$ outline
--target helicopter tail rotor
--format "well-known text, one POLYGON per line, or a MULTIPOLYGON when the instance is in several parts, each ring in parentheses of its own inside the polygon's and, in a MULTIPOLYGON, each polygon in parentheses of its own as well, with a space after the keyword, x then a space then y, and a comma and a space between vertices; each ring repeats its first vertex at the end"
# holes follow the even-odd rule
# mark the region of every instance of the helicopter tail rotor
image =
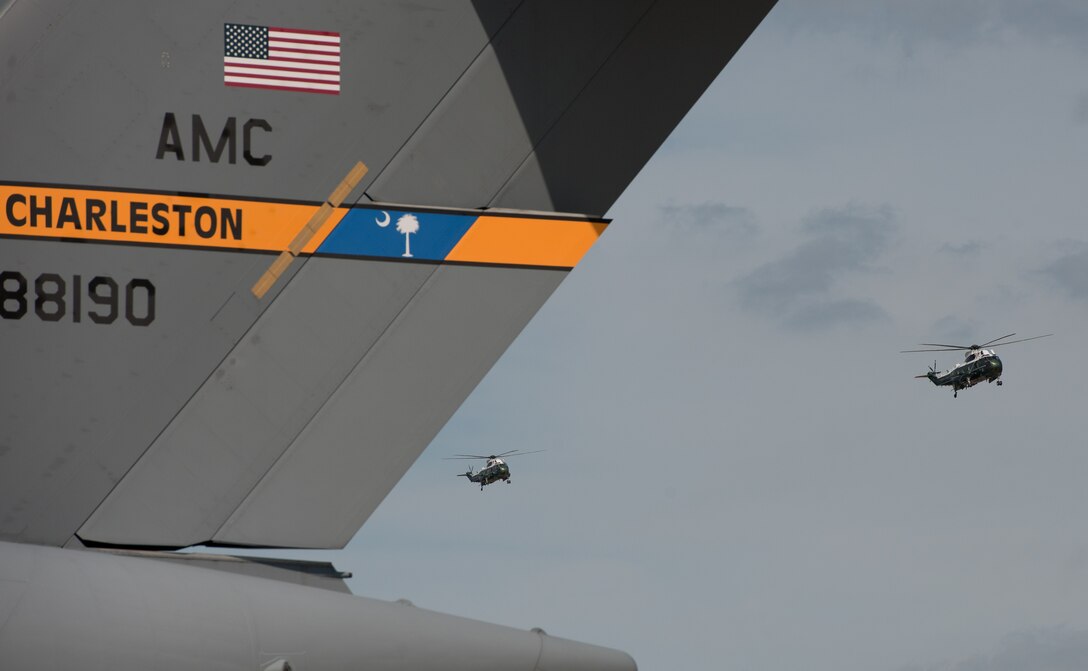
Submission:
POLYGON ((928 367, 928 372, 925 374, 915 376, 916 379, 925 378, 930 378, 937 373, 936 363, 937 363, 935 359, 933 366, 928 367))

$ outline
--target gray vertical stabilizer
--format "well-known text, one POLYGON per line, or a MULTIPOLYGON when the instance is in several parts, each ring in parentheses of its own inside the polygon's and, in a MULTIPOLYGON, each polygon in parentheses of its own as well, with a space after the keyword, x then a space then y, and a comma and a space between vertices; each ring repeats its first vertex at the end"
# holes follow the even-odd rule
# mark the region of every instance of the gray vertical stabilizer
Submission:
POLYGON ((86 3, 45 0, 0 4, 0 337, 0 539, 29 543, 171 548, 207 542, 250 546, 341 547, 348 541, 602 231, 609 207, 774 3, 770 1, 446 2, 430 9, 411 2, 86 3))

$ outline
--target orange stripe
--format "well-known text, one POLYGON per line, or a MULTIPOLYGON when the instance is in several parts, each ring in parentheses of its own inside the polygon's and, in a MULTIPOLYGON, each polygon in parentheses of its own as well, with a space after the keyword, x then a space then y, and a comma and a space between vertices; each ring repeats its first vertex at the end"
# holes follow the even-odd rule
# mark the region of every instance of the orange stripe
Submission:
MULTIPOLYGON (((78 189, 0 185, 0 234, 236 249, 280 251, 287 248, 299 230, 317 210, 318 206, 225 199, 78 189)), ((346 213, 347 209, 337 208, 302 249, 303 253, 312 253, 346 213)))
POLYGON ((446 257, 448 261, 561 267, 573 268, 607 227, 606 223, 575 220, 558 220, 483 216, 478 219, 446 257))

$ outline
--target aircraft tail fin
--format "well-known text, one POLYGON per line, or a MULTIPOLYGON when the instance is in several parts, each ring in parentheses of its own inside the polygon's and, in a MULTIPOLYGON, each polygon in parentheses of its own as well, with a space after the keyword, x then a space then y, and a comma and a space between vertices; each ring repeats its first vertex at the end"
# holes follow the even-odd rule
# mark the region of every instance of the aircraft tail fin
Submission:
POLYGON ((774 4, 774 0, 653 3, 452 3, 439 18, 405 14, 406 1, 379 6, 365 16, 349 5, 273 0, 253 14, 223 2, 195 12, 179 3, 104 6, 55 0, 0 2, 0 85, 4 123, 0 125, 0 407, 0 540, 58 546, 169 549, 201 544, 240 547, 339 548, 346 544, 605 229, 610 207, 774 4), (240 34, 265 33, 281 18, 322 52, 320 71, 298 79, 236 74, 240 34), (647 108, 646 90, 669 90, 647 108))

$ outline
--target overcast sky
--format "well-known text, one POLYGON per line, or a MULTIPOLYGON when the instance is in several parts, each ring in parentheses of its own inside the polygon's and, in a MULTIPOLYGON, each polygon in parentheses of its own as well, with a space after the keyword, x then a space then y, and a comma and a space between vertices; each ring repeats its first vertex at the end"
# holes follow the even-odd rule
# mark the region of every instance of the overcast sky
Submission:
MULTIPOLYGON (((1083 346, 1088 319, 1088 4, 1078 1, 781 1, 610 212, 615 221, 344 551, 329 554, 356 593, 386 599, 408 598, 423 607, 621 648, 645 670, 1047 671, 1088 668, 1088 451, 1083 346), (1005 386, 982 385, 959 395, 917 379, 934 357, 897 353, 921 342, 979 343, 1009 333, 1056 336, 1002 349, 1005 386), (453 475, 465 464, 441 460, 445 455, 547 449, 511 462, 514 482, 479 490, 453 475)), ((936 357, 942 369, 960 359, 947 352, 936 357)))

